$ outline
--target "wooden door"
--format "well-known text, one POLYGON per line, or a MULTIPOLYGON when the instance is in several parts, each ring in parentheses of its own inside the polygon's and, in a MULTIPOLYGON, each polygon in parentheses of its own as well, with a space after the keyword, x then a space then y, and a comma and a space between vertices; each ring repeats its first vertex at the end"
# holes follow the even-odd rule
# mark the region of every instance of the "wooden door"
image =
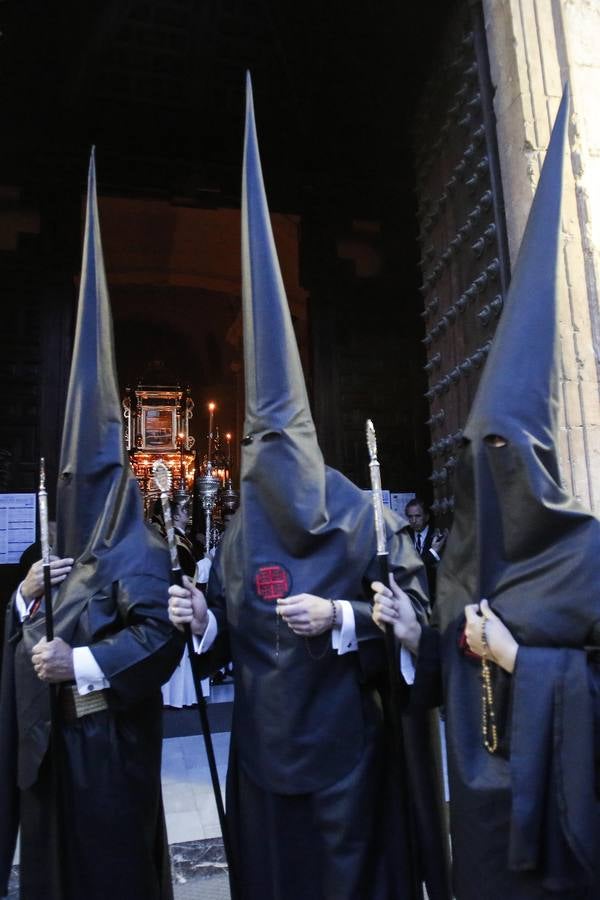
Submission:
POLYGON ((430 453, 432 462, 433 512, 448 523, 454 506, 452 484, 455 455, 500 314, 509 276, 503 200, 498 160, 492 90, 481 5, 460 3, 450 18, 440 54, 422 94, 415 123, 416 182, 418 205, 422 308, 428 387, 425 396, 429 403, 430 453))

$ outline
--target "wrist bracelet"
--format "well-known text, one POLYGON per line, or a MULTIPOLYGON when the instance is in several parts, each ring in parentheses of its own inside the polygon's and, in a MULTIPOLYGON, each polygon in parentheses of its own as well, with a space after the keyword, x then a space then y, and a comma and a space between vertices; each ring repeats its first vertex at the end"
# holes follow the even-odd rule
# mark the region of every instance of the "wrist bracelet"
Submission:
POLYGON ((330 598, 330 602, 332 606, 332 610, 331 629, 332 629, 336 626, 337 622, 337 609, 336 604, 334 600, 330 598))

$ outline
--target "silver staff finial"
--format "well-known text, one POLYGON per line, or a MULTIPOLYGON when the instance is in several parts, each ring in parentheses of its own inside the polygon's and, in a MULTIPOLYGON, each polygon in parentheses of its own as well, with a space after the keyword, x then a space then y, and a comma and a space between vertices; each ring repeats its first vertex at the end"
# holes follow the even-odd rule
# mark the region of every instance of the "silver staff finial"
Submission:
POLYGON ((377 445, 375 429, 372 420, 368 419, 366 421, 366 437, 368 450, 371 461, 377 460, 377 445))

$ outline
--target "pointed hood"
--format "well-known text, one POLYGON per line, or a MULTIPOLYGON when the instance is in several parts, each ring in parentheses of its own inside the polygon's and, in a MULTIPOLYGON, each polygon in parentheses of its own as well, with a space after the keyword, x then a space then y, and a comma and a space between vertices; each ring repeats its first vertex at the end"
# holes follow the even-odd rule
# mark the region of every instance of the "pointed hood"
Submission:
POLYGON ((65 589, 83 576, 89 585, 101 586, 106 578, 112 582, 133 565, 133 560, 143 558, 149 532, 144 525, 140 493, 125 453, 122 425, 123 418, 115 362, 112 319, 106 281, 98 216, 94 151, 89 166, 84 245, 76 327, 61 448, 57 492, 57 548, 60 555, 73 557, 76 562, 75 569, 65 584, 65 589))
POLYGON ((569 114, 569 97, 566 89, 556 119, 501 319, 464 432, 464 444, 460 452, 455 475, 455 517, 439 576, 437 609, 442 628, 461 615, 464 605, 487 597, 520 639, 545 643, 550 638, 540 630, 550 626, 568 640, 569 618, 573 641, 582 639, 598 604, 590 599, 590 585, 600 579, 598 521, 580 507, 561 485, 558 464, 558 393, 559 357, 557 308, 559 289, 557 278, 563 173, 569 114), (547 613, 543 622, 537 614, 538 609, 547 613))
POLYGON ((278 528, 287 534, 291 547, 305 540, 308 531, 323 524, 326 519, 325 468, 310 410, 300 357, 275 246, 265 192, 256 132, 251 81, 248 73, 246 87, 246 116, 242 184, 242 290, 245 387, 245 434, 242 460, 241 504, 248 514, 248 492, 263 510, 278 508, 278 528))
MULTIPOLYGON (((225 581, 229 640, 236 663, 236 722, 247 738, 239 752, 241 762, 256 783, 273 792, 301 794, 323 789, 330 783, 331 774, 321 759, 335 757, 338 771, 351 771, 362 753, 362 712, 359 704, 350 703, 352 713, 341 722, 331 718, 319 699, 321 685, 334 677, 341 691, 340 678, 355 698, 356 684, 350 668, 342 675, 336 654, 329 652, 329 634, 307 639, 293 633, 276 613, 276 599, 305 592, 328 598, 364 599, 364 579, 377 552, 370 495, 324 464, 310 411, 298 349, 277 258, 262 177, 254 118, 251 84, 248 77, 242 199, 242 290, 246 397, 245 436, 243 443, 239 508, 227 527, 211 577, 225 581), (251 711, 261 709, 260 723, 251 711), (305 735, 318 736, 307 743, 305 735)), ((420 560, 410 549, 402 564, 404 585, 412 576, 418 596, 420 560)), ((391 516, 389 532, 400 530, 403 524, 391 516)))
POLYGON ((246 87, 246 110, 242 199, 242 243, 245 386, 245 433, 284 428, 293 424, 313 426, 301 363, 276 251, 264 187, 256 132, 251 81, 248 73, 246 87))

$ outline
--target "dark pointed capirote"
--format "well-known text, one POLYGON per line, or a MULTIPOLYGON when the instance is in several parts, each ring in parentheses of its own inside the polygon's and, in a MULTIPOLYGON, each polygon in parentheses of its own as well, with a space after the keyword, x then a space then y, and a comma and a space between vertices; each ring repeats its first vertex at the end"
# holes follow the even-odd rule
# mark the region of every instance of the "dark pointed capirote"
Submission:
POLYGON ((441 628, 455 887, 457 896, 498 900, 547 896, 596 897, 599 889, 598 814, 592 732, 597 718, 597 673, 584 648, 600 644, 600 522, 573 497, 561 481, 559 466, 558 394, 560 365, 558 333, 558 306, 565 278, 560 266, 561 205, 569 115, 569 95, 564 91, 500 323, 466 427, 455 473, 455 517, 439 573, 436 610, 441 628), (480 663, 461 650, 465 606, 486 599, 519 645, 512 674, 491 662, 491 685, 482 709, 482 672, 480 663), (497 729, 497 752, 489 753, 483 742, 484 723, 497 729))
MULTIPOLYGON (((242 189, 242 289, 246 402, 241 474, 241 503, 225 534, 208 589, 224 586, 215 598, 216 611, 225 613, 230 654, 237 674, 229 797, 234 817, 243 809, 235 836, 243 846, 239 859, 241 884, 252 883, 255 896, 303 898, 312 890, 326 890, 330 872, 336 869, 336 889, 348 896, 358 890, 367 869, 364 854, 374 835, 360 848, 351 839, 321 855, 326 842, 321 824, 334 791, 337 815, 347 831, 360 830, 382 797, 384 766, 372 763, 378 729, 374 690, 359 675, 361 652, 340 656, 330 647, 330 633, 304 639, 293 632, 277 613, 277 599, 305 593, 324 598, 349 598, 364 653, 382 656, 380 633, 372 621, 364 588, 376 551, 370 496, 324 463, 311 415, 299 353, 275 247, 260 164, 251 88, 248 77, 242 189), (267 838, 253 830, 250 823, 265 817, 272 823, 267 838), (308 803, 314 828, 293 818, 308 803), (301 872, 291 860, 303 860, 301 872)), ((401 583, 417 600, 422 599, 418 561, 399 521, 388 519, 388 536, 401 583)), ((407 880, 407 848, 402 839, 393 844, 399 880, 407 880)), ((388 895, 390 886, 387 882, 373 888, 373 899, 388 895)), ((424 830, 431 836, 436 831, 433 825, 424 830)))

